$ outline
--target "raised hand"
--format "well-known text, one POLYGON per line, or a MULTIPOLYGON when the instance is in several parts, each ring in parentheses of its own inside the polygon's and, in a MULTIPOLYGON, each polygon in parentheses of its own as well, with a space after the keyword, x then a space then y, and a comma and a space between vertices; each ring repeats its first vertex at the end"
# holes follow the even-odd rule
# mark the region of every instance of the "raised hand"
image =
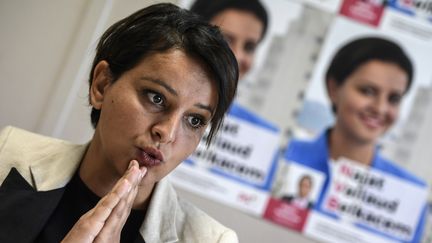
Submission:
POLYGON ((85 214, 80 218, 62 241, 63 243, 76 242, 82 243, 101 242, 120 242, 120 237, 122 229, 129 215, 135 198, 137 194, 139 183, 147 171, 145 167, 140 169, 137 161, 133 160, 129 163, 129 168, 125 173, 118 181, 111 191, 100 200, 96 206, 85 214))

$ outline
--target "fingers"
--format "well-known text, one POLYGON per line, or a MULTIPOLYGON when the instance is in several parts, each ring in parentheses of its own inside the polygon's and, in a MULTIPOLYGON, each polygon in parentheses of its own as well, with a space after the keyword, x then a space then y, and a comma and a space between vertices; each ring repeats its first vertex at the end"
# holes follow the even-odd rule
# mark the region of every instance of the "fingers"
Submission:
POLYGON ((115 239, 120 239, 121 230, 129 214, 133 203, 138 191, 138 185, 146 172, 146 168, 144 167, 140 169, 137 161, 134 160, 130 162, 129 167, 123 176, 106 196, 102 198, 94 208, 82 216, 62 242, 91 242, 95 241, 102 242, 111 242, 115 239))
POLYGON ((113 239, 116 239, 115 242, 120 240, 121 231, 126 222, 129 215, 135 198, 138 191, 138 187, 132 189, 127 198, 119 202, 110 215, 106 221, 104 226, 101 231, 98 235, 95 240, 96 243, 101 242, 113 242, 113 239))
POLYGON ((120 240, 121 231, 129 215, 136 196, 138 191, 138 186, 143 174, 141 173, 138 179, 134 181, 137 183, 131 184, 134 186, 131 190, 126 196, 122 198, 112 211, 105 223, 105 224, 101 231, 96 238, 94 242, 112 242, 113 239, 120 240))
MULTIPOLYGON (((118 204, 121 200, 125 199, 126 200, 132 189, 136 188, 144 175, 145 171, 144 172, 139 169, 138 161, 132 160, 130 164, 129 168, 125 174, 117 183, 111 191, 103 198, 99 202, 96 206, 93 214, 95 218, 93 219, 101 222, 105 222, 111 214, 113 210, 118 204)), ((133 195, 135 199, 136 191, 133 195)))

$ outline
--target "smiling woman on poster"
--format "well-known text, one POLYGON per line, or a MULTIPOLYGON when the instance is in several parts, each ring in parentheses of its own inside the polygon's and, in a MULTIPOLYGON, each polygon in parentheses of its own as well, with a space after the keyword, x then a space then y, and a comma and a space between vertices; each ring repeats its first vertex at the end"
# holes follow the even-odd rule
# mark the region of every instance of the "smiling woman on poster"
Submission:
MULTIPOLYGON (((224 125, 228 127, 236 127, 235 135, 224 129, 215 138, 215 143, 209 148, 199 147, 189 159, 190 165, 196 168, 205 168, 206 172, 212 173, 216 172, 224 177, 220 181, 226 179, 235 183, 240 182, 242 186, 265 189, 270 187, 274 166, 279 148, 277 143, 279 128, 265 118, 254 112, 250 108, 239 102, 241 94, 237 94, 236 101, 232 104, 226 117, 224 125), (246 153, 229 153, 228 147, 241 150, 246 153), (261 139, 249 138, 249 134, 261 134, 261 139)), ((265 36, 268 26, 268 13, 260 0, 220 0, 216 1, 196 0, 191 5, 191 11, 200 15, 203 20, 219 27, 235 56, 238 64, 240 84, 252 67, 257 49, 265 36)), ((211 188, 207 188, 202 193, 211 195, 218 194, 223 202, 228 197, 221 191, 212 193, 211 188)), ((178 181, 194 186, 194 184, 177 177, 178 181)), ((241 192, 232 192, 231 196, 241 192)), ((226 189, 232 190, 233 186, 226 189)), ((209 184, 204 182, 200 184, 209 184)))
POLYGON ((191 7, 191 11, 200 15, 202 18, 210 23, 220 27, 231 49, 235 55, 239 66, 239 78, 242 79, 250 70, 254 62, 257 48, 265 36, 268 26, 268 17, 267 12, 262 3, 258 0, 219 0, 215 1, 203 0, 196 0, 191 7))
MULTIPOLYGON (((346 44, 338 50, 331 61, 325 76, 325 83, 335 117, 335 124, 330 128, 326 130, 314 141, 305 141, 295 140, 291 141, 285 155, 286 160, 297 162, 324 173, 327 177, 324 183, 322 191, 316 206, 317 211, 321 209, 324 196, 329 186, 331 164, 341 158, 345 158, 386 173, 421 186, 426 185, 423 181, 380 155, 377 145, 379 139, 394 124, 398 117, 401 103, 404 97, 410 88, 413 76, 413 67, 411 61, 402 49, 394 42, 378 37, 366 37, 354 40, 346 44)), ((422 219, 419 220, 413 242, 419 242, 422 230, 425 210, 423 208, 422 219)))
POLYGON ((210 126, 209 143, 217 131, 235 95, 238 77, 238 72, 235 57, 218 29, 201 20, 195 15, 172 4, 157 4, 140 10, 112 25, 100 38, 89 77, 89 100, 92 107, 91 120, 95 130, 93 137, 88 144, 78 145, 32 133, 13 127, 4 128, 0 134, 0 242, 213 242, 237 242, 236 234, 190 204, 178 198, 175 191, 165 177, 195 150, 206 128, 210 126))

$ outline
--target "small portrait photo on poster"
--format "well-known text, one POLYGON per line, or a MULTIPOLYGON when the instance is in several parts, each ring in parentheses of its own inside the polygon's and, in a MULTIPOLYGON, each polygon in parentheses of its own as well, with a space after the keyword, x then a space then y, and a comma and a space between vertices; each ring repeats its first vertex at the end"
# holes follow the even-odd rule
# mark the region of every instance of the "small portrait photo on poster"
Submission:
POLYGON ((288 203, 300 208, 307 209, 312 209, 318 197, 324 180, 324 176, 319 172, 294 162, 290 163, 289 164, 287 172, 284 177, 285 182, 277 194, 281 201, 288 203))

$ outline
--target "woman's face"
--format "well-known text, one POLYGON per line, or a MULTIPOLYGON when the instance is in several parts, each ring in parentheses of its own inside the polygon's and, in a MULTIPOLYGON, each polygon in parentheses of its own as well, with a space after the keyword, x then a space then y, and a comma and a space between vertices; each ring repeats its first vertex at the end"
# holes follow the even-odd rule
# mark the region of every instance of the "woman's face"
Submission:
POLYGON ((153 54, 145 58, 134 68, 126 72, 114 83, 109 82, 108 68, 97 73, 92 85, 101 92, 92 95, 92 105, 97 109, 101 109, 101 114, 92 143, 96 144, 98 156, 104 166, 102 173, 115 176, 121 176, 132 159, 136 159, 141 166, 146 166, 148 171, 141 184, 153 184, 163 178, 193 152, 211 119, 217 104, 217 93, 215 84, 200 61, 187 55, 179 50, 171 50, 164 53, 153 54))
POLYGON ((302 178, 299 185, 299 196, 303 198, 304 198, 308 197, 310 192, 312 188, 312 181, 308 178, 302 178))
POLYGON ((232 9, 228 9, 221 12, 211 19, 210 23, 219 26, 236 57, 239 67, 239 78, 241 79, 250 69, 253 63, 256 48, 261 38, 262 32, 264 27, 262 22, 253 14, 247 11, 232 9))
POLYGON ((330 99, 337 109, 336 128, 343 132, 345 136, 361 143, 374 143, 379 137, 385 133, 398 117, 401 100, 406 90, 408 83, 408 74, 395 64, 376 60, 372 60, 365 63, 355 70, 345 81, 341 86, 337 86, 333 80, 329 80, 329 87, 330 99))

